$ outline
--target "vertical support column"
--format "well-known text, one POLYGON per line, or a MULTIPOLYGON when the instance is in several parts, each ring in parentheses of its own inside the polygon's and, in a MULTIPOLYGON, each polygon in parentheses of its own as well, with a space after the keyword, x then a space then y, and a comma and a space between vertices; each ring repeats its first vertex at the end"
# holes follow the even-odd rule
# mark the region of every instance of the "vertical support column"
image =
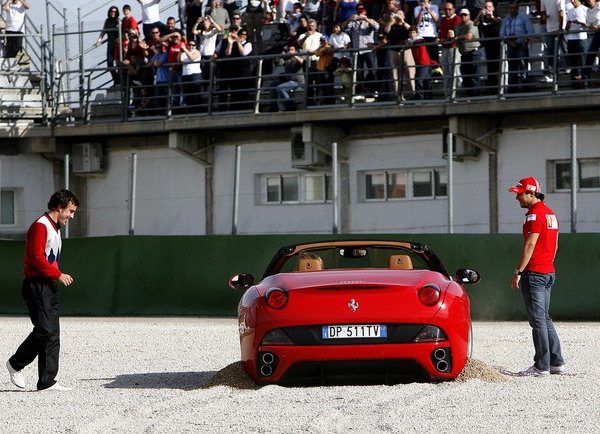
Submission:
POLYGON ((233 210, 232 215, 232 235, 236 235, 238 232, 239 206, 239 193, 240 169, 241 145, 236 145, 235 150, 235 158, 234 181, 233 210))
POLYGON ((137 160, 138 154, 133 152, 131 162, 131 175, 130 198, 130 212, 129 231, 129 235, 134 235, 135 231, 135 223, 136 201, 136 195, 137 173, 137 160))
POLYGON ((453 233, 453 133, 449 131, 447 135, 447 186, 448 208, 448 233, 451 234, 453 233))
POLYGON ((340 196, 339 192, 340 186, 340 180, 339 178, 340 174, 339 170, 338 151, 338 142, 332 142, 332 165, 333 187, 333 196, 332 200, 333 204, 333 222, 332 233, 336 234, 340 232, 340 221, 339 217, 340 203, 340 196))
POLYGON ((577 202, 578 180, 577 146, 577 125, 572 123, 571 128, 571 233, 577 233, 577 202))
MULTIPOLYGON (((64 176, 65 180, 64 185, 66 190, 70 190, 70 180, 69 176, 70 162, 70 156, 69 154, 65 154, 64 167, 64 176)), ((65 238, 69 238, 69 222, 68 220, 66 226, 65 224, 64 236, 65 238)))
POLYGON ((489 232, 494 234, 498 233, 499 228, 498 217, 498 159, 497 152, 488 152, 489 190, 489 232))

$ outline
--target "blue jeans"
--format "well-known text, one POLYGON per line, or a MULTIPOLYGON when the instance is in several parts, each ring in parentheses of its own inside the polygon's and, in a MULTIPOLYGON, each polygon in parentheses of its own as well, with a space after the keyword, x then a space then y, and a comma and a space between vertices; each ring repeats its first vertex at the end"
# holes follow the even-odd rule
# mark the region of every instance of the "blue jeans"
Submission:
POLYGON ((554 327, 552 320, 549 315, 549 309, 551 294, 551 288, 555 280, 555 273, 546 274, 536 273, 527 270, 523 274, 520 282, 527 313, 527 317, 532 330, 533 339, 535 350, 534 362, 536 367, 541 370, 550 370, 550 365, 559 366, 564 364, 559 338, 554 327))

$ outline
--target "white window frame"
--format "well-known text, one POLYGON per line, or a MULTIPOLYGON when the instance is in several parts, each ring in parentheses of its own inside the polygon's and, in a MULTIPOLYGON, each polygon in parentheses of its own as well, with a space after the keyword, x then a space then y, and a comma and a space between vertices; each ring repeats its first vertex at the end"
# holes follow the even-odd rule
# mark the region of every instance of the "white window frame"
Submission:
POLYGON ((388 202, 414 200, 433 200, 447 197, 447 195, 436 195, 436 173, 446 173, 446 193, 447 191, 447 173, 445 168, 413 168, 411 169, 398 169, 370 170, 359 173, 361 199, 366 202, 388 202), (367 187, 366 180, 369 175, 384 175, 384 198, 367 198, 367 187), (406 196, 401 198, 390 197, 388 192, 389 180, 391 174, 400 174, 404 174, 406 181, 406 196), (415 196, 414 191, 414 175, 418 173, 430 173, 431 181, 431 196, 415 196))
MULTIPOLYGON (((260 205, 283 205, 306 204, 323 204, 332 202, 332 198, 328 198, 328 190, 327 192, 328 183, 332 186, 332 174, 329 172, 320 172, 316 173, 283 173, 257 174, 257 178, 261 181, 256 184, 260 186, 260 192, 257 192, 257 197, 261 198, 260 205), (307 195, 307 188, 306 184, 308 178, 316 178, 320 178, 323 186, 324 198, 317 200, 308 200, 307 195), (298 200, 294 201, 290 200, 283 200, 283 182, 284 178, 297 178, 298 200), (269 179, 276 179, 278 184, 278 201, 268 201, 268 183, 269 179)), ((329 195, 333 196, 333 190, 329 195)))
POLYGON ((12 223, 4 223, 0 220, 0 227, 8 228, 17 226, 16 206, 17 202, 17 193, 16 189, 6 188, 2 188, 0 191, 0 217, 1 219, 1 214, 2 206, 1 195, 4 193, 12 193, 12 211, 13 209, 12 218, 12 223))
MULTIPOLYGON (((571 160, 564 159, 562 160, 548 160, 549 173, 547 178, 551 180, 551 187, 550 192, 561 193, 570 192, 572 188, 557 188, 557 173, 556 169, 558 164, 566 164, 570 167, 571 160)), ((598 165, 599 176, 600 174, 600 158, 583 158, 577 159, 578 169, 578 191, 587 192, 600 192, 600 187, 581 187, 581 167, 582 163, 588 163, 593 162, 598 165)), ((569 171, 569 177, 570 175, 570 169, 569 171)))

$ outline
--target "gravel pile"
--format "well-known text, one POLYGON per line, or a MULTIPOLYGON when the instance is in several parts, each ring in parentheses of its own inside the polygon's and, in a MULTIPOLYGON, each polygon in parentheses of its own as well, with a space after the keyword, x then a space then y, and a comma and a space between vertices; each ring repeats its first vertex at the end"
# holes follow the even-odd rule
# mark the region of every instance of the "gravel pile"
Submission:
POLYGON ((479 322, 474 324, 474 357, 456 382, 418 383, 390 386, 285 387, 253 385, 241 369, 236 321, 232 319, 178 318, 66 318, 62 320, 61 362, 59 381, 75 388, 69 392, 35 392, 37 368, 35 363, 24 370, 28 385, 26 391, 19 391, 10 383, 4 368, 5 361, 32 328, 27 318, 0 317, 0 352, 4 358, 0 362, 0 432, 101 432, 138 433, 190 432, 249 433, 264 432, 285 433, 308 432, 312 433, 431 432, 503 433, 510 432, 597 432, 600 418, 600 370, 597 360, 600 325, 593 323, 557 323, 569 371, 569 375, 538 378, 510 376, 532 364, 531 330, 526 322, 503 323, 479 322))

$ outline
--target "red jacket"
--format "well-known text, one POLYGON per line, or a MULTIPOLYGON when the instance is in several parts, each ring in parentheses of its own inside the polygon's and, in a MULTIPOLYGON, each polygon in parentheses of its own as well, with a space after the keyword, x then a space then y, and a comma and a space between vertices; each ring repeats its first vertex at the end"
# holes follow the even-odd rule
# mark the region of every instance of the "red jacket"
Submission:
POLYGON ((40 278, 52 280, 58 280, 61 274, 59 267, 59 262, 62 244, 59 227, 50 217, 47 212, 31 225, 27 233, 24 261, 24 274, 25 278, 40 278))

